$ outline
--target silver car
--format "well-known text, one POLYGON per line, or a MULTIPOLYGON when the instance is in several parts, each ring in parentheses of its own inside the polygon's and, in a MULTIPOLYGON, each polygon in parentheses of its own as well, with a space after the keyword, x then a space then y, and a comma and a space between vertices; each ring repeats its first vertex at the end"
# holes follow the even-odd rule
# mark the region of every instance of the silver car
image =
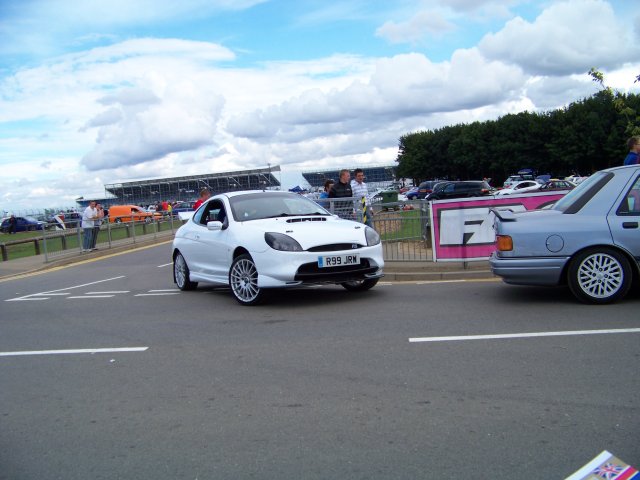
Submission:
POLYGON ((507 283, 523 285, 553 285, 568 284, 573 294, 582 302, 602 304, 613 302, 624 297, 630 289, 634 277, 638 277, 640 270, 640 165, 634 165, 607 169, 594 174, 565 196, 549 209, 516 213, 506 210, 494 210, 497 250, 490 259, 491 270, 507 283))

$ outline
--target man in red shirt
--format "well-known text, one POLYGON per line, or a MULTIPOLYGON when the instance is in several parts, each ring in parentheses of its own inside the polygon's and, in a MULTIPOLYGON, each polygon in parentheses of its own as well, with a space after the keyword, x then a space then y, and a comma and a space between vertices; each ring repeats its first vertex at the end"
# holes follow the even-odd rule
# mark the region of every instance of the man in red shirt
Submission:
POLYGON ((210 192, 207 188, 203 188, 200 192, 200 195, 199 199, 195 202, 194 206, 194 210, 197 210, 201 204, 211 197, 211 193, 210 192))

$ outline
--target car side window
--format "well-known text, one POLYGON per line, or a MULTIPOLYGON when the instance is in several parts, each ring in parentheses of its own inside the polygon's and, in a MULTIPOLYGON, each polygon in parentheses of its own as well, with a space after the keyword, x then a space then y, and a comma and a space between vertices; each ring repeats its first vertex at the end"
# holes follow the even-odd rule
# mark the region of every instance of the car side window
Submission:
POLYGON ((217 221, 224 222, 226 215, 225 209, 223 204, 221 200, 211 200, 198 210, 194 216, 194 222, 195 222, 201 225, 206 226, 208 222, 213 221, 217 221))
POLYGON ((638 177, 623 199, 622 202, 618 208, 616 213, 619 215, 634 215, 632 216, 640 215, 640 177, 638 177))

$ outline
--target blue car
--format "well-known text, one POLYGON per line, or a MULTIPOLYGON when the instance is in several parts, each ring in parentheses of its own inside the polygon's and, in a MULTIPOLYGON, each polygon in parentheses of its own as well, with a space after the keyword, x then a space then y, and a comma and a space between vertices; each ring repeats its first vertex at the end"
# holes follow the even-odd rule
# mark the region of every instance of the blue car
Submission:
POLYGON ((508 284, 529 285, 556 285, 567 284, 574 295, 582 302, 600 304, 610 303, 623 298, 630 289, 634 278, 640 277, 640 165, 633 165, 598 171, 568 193, 550 208, 516 213, 506 210, 492 209, 496 217, 495 225, 497 250, 490 259, 491 270, 508 284))
MULTIPOLYGON (((46 222, 40 221, 32 217, 27 216, 25 217, 16 217, 16 226, 15 231, 20 232, 38 230, 42 230, 45 228, 46 222)), ((0 226, 1 231, 5 233, 9 232, 10 224, 10 218, 5 218, 0 226)))

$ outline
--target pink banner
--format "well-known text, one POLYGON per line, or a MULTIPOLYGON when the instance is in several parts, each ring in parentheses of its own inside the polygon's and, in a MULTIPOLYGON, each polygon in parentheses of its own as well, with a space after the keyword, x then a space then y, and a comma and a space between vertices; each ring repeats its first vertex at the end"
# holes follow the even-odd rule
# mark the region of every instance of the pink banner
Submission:
POLYGON ((555 202, 568 192, 562 191, 553 194, 545 193, 536 193, 499 197, 478 197, 474 198, 436 201, 431 202, 430 219, 432 244, 434 261, 459 261, 482 260, 488 259, 491 254, 495 249, 495 233, 493 228, 494 216, 489 209, 493 207, 507 208, 515 212, 538 209, 555 202))

